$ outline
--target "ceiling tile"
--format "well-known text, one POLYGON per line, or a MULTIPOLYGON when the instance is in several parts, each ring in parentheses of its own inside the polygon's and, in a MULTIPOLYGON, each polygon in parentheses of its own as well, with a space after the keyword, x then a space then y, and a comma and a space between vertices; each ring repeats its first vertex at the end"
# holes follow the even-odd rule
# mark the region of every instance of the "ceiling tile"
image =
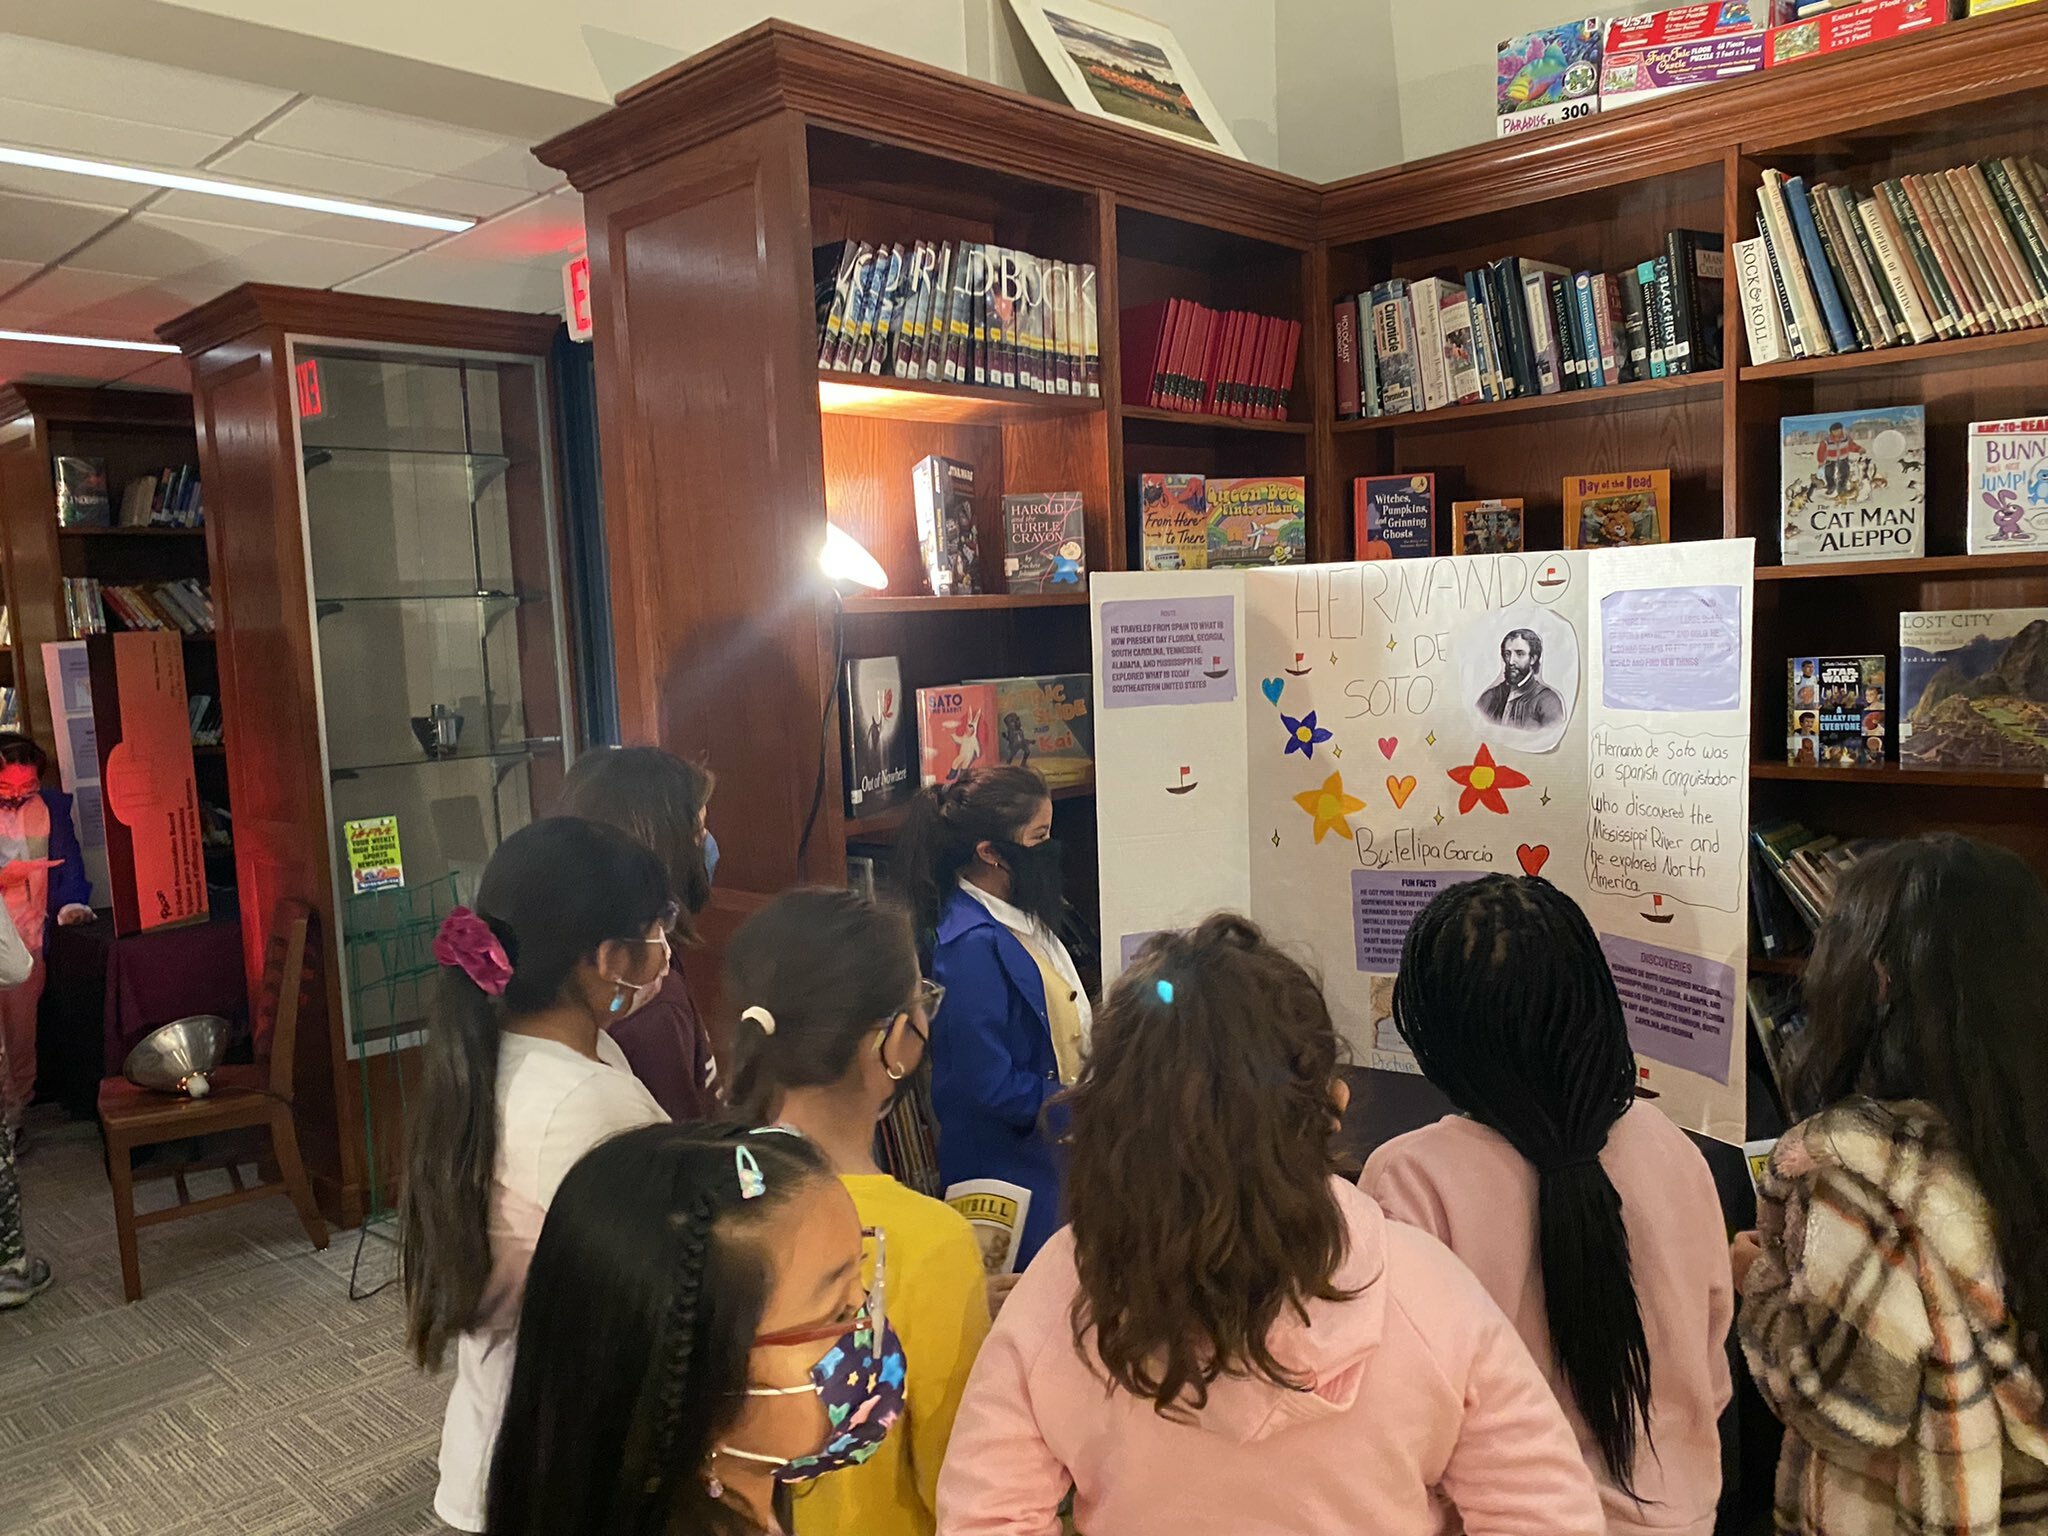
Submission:
POLYGON ((237 226, 380 247, 385 257, 394 251, 416 250, 447 237, 445 232, 292 208, 233 200, 192 192, 166 192, 151 207, 150 214, 209 223, 231 218, 237 226))
POLYGON ((443 176, 356 159, 283 148, 266 143, 252 142, 237 145, 218 157, 208 168, 211 174, 297 190, 462 217, 483 219, 517 205, 529 196, 525 188, 443 176))
POLYGON ((537 260, 524 263, 471 259, 444 247, 407 256, 378 271, 341 285, 343 291, 389 298, 470 305, 527 313, 558 312, 562 302, 560 259, 537 260))
POLYGON ((135 208, 157 195, 160 189, 108 180, 0 164, 0 192, 15 193, 27 198, 72 202, 82 198, 89 199, 92 206, 105 208, 118 212, 135 208))
POLYGON ((326 289, 390 258, 389 248, 156 214, 137 214, 79 252, 75 261, 92 269, 154 279, 220 280, 223 288, 248 280, 326 289))
POLYGON ((157 327, 223 292, 229 284, 212 280, 149 281, 131 276, 65 266, 49 269, 0 301, 0 327, 151 340, 157 327))
POLYGON ((134 372, 124 375, 121 382, 123 388, 147 388, 180 392, 189 394, 191 389, 190 367, 185 358, 178 356, 162 356, 146 360, 144 366, 134 372))
POLYGON ((300 102, 255 136, 261 144, 369 161, 373 163, 540 192, 561 185, 561 175, 535 161, 526 146, 515 141, 402 116, 315 98, 300 102))
POLYGON ((69 384, 94 384, 121 378, 134 368, 137 354, 95 349, 0 342, 0 382, 27 382, 69 384))
POLYGON ((447 250, 468 259, 498 259, 520 261, 551 256, 558 267, 569 253, 584 248, 586 237, 581 197, 572 189, 565 189, 530 201, 459 235, 451 236, 435 249, 447 250))
MULTIPOLYGON (((176 129, 120 116, 26 101, 0 93, 0 143, 89 158, 183 169, 195 167, 206 157, 231 142, 231 135, 176 129)), ((91 195, 105 201, 102 191, 118 185, 100 179, 74 179, 71 196, 82 195, 77 188, 93 188, 91 195)), ((120 108, 120 102, 106 103, 110 113, 120 108)))
MULTIPOLYGON (((31 261, 12 261, 0 260, 0 295, 4 295, 17 286, 25 282, 43 270, 43 264, 31 261)), ((13 324, 0 316, 0 327, 13 324)))
POLYGON ((124 210, 0 193, 0 260, 51 262, 124 216, 124 210))
POLYGON ((245 132, 292 100, 292 93, 207 74, 43 42, 16 35, 0 34, 0 76, 6 95, 13 100, 51 107, 110 111, 123 118, 162 126, 231 136, 245 132))

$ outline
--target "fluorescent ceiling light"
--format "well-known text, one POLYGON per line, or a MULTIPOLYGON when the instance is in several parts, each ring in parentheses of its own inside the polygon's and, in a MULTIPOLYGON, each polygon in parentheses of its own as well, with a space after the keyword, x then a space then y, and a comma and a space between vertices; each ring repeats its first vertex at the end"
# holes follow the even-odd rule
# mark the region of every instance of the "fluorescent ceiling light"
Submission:
POLYGON ((0 144, 0 163, 221 197, 453 233, 465 231, 477 224, 475 219, 438 215, 270 188, 207 177, 65 156, 0 144))
POLYGON ((180 350, 177 346, 153 342, 56 334, 0 329, 0 342, 66 346, 167 354, 176 354, 180 350))

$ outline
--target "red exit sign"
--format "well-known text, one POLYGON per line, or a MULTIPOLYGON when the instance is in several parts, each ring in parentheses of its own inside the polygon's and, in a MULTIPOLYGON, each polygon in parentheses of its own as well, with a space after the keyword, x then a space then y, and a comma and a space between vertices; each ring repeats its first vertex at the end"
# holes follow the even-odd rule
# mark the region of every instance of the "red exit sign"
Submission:
POLYGON ((565 264, 563 271, 564 295, 564 316, 570 336, 577 341, 590 341, 594 329, 591 304, 590 260, 586 254, 574 257, 565 264))
POLYGON ((298 412, 303 419, 316 418, 325 413, 318 359, 308 359, 295 366, 295 377, 298 412))

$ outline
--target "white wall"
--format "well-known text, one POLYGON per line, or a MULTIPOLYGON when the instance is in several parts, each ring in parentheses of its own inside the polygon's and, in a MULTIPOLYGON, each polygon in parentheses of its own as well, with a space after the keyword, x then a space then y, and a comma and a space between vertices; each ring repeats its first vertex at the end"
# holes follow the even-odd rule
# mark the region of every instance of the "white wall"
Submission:
POLYGON ((1404 157, 1393 24, 1388 0, 1277 0, 1276 41, 1281 169, 1316 181, 1331 181, 1396 162, 1404 157))
MULTIPOLYGON (((1401 151, 1397 159, 1415 159, 1493 138, 1495 48, 1499 40, 1595 13, 1591 9, 1574 10, 1569 0, 1373 0, 1390 11, 1392 45, 1397 66, 1401 151)), ((1335 11, 1346 8, 1342 0, 1297 0, 1301 4, 1335 11)), ((1613 5, 1604 14, 1655 8, 1659 0, 1643 0, 1639 6, 1613 5)))

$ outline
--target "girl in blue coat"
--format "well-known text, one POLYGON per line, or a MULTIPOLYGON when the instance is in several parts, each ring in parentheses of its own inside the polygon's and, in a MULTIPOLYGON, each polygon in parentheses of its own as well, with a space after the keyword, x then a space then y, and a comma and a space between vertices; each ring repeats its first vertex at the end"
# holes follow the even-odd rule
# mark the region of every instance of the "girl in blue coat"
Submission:
POLYGON ((971 1179, 1000 1179, 1030 1190, 1031 1200, 1014 1269, 1020 1272, 1060 1223, 1062 1158, 1041 1118, 1047 1102, 1075 1077, 1092 1022, 1090 1004, 1073 960, 1056 932, 1062 910, 1060 849, 1051 836, 1052 804, 1044 779, 1033 769, 1005 765, 973 768, 952 783, 925 787, 914 801, 897 846, 896 871, 912 910, 930 976, 946 989, 946 1010, 931 1039, 932 1087, 943 1186, 971 1179))

